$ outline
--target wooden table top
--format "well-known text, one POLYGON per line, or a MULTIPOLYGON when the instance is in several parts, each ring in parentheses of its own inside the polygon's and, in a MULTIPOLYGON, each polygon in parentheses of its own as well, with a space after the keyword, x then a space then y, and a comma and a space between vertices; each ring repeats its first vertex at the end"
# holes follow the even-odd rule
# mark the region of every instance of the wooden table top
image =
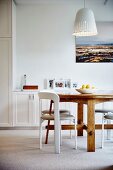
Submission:
POLYGON ((87 94, 81 94, 77 92, 72 93, 68 93, 67 95, 67 93, 63 93, 62 95, 62 93, 58 93, 60 100, 60 102, 71 102, 82 103, 87 104, 89 100, 94 100, 95 104, 109 101, 113 101, 113 91, 109 93, 104 91, 104 93, 87 94))
POLYGON ((111 98, 112 99, 113 98, 113 94, 58 94, 60 98, 89 98, 93 99, 94 98, 111 98))
POLYGON ((75 99, 75 98, 80 99, 87 99, 85 98, 89 99, 87 98, 92 99, 104 99, 102 98, 106 99, 104 98, 112 99, 113 97, 113 90, 107 91, 109 90, 106 90, 102 91, 98 91, 97 93, 91 94, 81 94, 75 91, 75 92, 64 93, 60 92, 62 93, 58 92, 59 97, 62 98, 68 98, 66 99, 70 98, 75 99))

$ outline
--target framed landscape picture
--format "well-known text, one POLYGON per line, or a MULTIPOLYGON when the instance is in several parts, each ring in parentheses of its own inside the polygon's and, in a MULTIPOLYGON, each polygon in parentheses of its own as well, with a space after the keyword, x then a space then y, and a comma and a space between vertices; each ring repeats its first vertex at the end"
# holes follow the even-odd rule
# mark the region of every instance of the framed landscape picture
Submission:
POLYGON ((97 22, 97 28, 98 34, 94 36, 78 37, 76 37, 76 63, 89 63, 87 62, 94 63, 103 63, 108 62, 113 63, 113 22, 97 22))

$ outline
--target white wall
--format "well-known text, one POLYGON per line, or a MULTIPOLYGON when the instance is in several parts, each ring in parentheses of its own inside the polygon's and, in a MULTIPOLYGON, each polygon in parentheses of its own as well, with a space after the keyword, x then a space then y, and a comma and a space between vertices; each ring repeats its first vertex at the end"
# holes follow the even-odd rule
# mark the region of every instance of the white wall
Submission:
MULTIPOLYGON (((15 82, 17 88, 19 88, 21 83, 21 78, 25 73, 27 76, 27 82, 30 84, 38 84, 40 88, 44 88, 44 79, 49 78, 71 78, 75 81, 77 81, 80 85, 84 83, 90 83, 94 85, 98 88, 113 88, 113 63, 83 63, 79 64, 75 63, 75 37, 72 36, 74 23, 76 12, 79 8, 83 7, 83 0, 64 0, 59 1, 55 0, 53 1, 49 1, 45 3, 25 4, 17 4, 17 67, 16 65, 17 71, 17 78, 15 82)), ((91 8, 94 12, 96 20, 99 21, 113 21, 113 1, 109 0, 107 4, 103 6, 104 0, 87 0, 86 6, 91 8)))

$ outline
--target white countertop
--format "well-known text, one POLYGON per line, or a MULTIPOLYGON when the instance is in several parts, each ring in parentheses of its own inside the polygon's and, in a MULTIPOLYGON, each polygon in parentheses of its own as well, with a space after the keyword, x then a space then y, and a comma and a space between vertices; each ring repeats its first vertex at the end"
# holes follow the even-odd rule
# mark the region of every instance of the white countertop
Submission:
POLYGON ((25 90, 17 89, 12 92, 15 93, 20 94, 18 93, 23 94, 36 94, 40 91, 38 90, 25 90))

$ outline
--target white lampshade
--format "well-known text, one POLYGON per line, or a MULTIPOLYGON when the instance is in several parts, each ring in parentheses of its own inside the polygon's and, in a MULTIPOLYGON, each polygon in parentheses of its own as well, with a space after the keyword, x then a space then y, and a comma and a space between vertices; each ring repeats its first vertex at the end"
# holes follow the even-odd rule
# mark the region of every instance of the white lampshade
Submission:
POLYGON ((78 36, 92 36, 97 34, 96 22, 95 21, 94 15, 92 10, 87 8, 83 8, 79 10, 76 15, 75 24, 75 29, 73 35, 78 36))

